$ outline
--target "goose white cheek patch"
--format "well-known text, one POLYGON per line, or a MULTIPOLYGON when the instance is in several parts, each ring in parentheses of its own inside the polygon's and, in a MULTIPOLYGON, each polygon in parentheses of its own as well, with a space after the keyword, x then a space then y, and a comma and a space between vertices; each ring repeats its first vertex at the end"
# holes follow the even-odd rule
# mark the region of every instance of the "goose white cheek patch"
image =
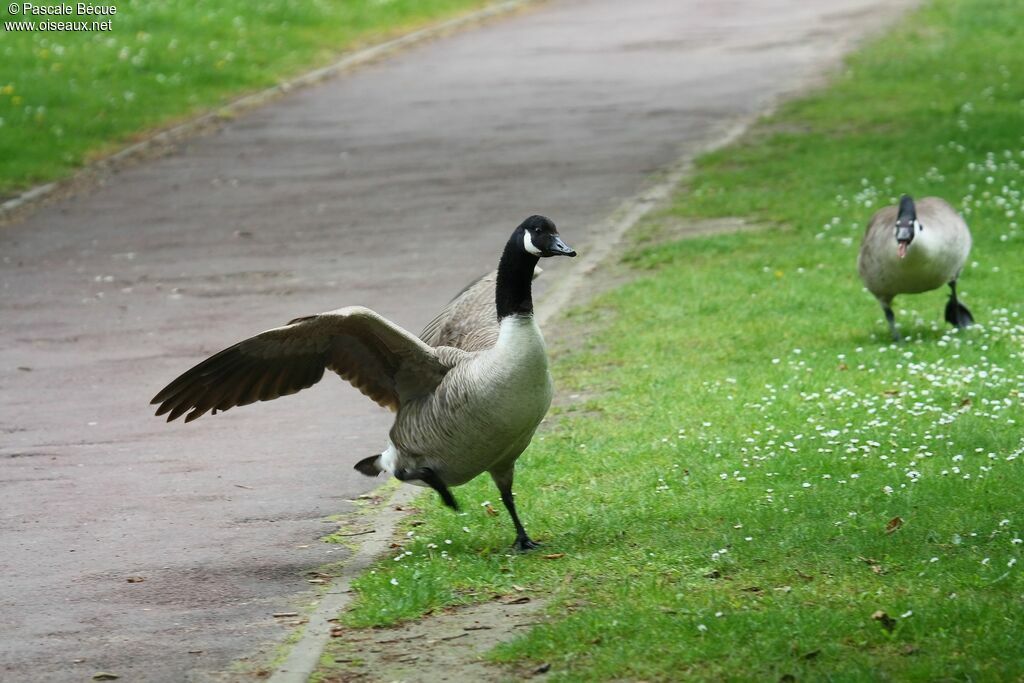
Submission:
POLYGON ((524 235, 523 240, 525 250, 529 253, 536 256, 541 256, 541 250, 536 247, 533 242, 529 231, 524 231, 524 235))

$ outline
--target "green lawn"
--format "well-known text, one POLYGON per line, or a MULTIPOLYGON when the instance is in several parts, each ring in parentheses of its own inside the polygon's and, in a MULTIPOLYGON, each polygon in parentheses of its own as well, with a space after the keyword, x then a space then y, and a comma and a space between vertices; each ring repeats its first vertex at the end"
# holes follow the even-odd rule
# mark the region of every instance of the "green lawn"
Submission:
MULTIPOLYGON (((396 34, 424 22, 486 4, 486 0, 128 0, 113 3, 118 12, 111 17, 11 16, 6 2, 0 8, 0 197, 34 183, 64 177, 91 157, 112 150, 146 130, 227 102, 233 96, 271 85, 310 66, 328 62, 342 51, 396 34), (111 32, 5 31, 5 22, 13 20, 91 20, 111 19, 111 32)), ((65 4, 48 0, 33 0, 36 5, 65 4)))
POLYGON ((485 477, 455 491, 468 512, 457 517, 428 495, 403 549, 357 581, 358 601, 345 618, 353 627, 393 623, 448 605, 514 592, 513 584, 550 595, 550 621, 491 653, 497 661, 551 663, 554 680, 971 680, 1017 680, 1024 676, 1024 467, 1024 302, 1024 237, 1020 231, 1024 154, 1024 5, 1016 0, 937 0, 853 57, 833 84, 761 121, 740 143, 704 158, 671 207, 634 234, 626 261, 636 279, 572 313, 550 336, 586 330, 559 345, 554 370, 560 396, 580 398, 555 414, 520 462, 517 491, 526 526, 546 548, 523 556, 510 553, 511 527, 506 515, 487 516, 483 504, 498 497, 485 477), (856 278, 856 248, 869 215, 904 192, 942 195, 966 213, 976 244, 961 281, 962 298, 981 324, 961 334, 942 322, 945 291, 896 299, 896 312, 909 341, 891 345, 880 309, 856 278), (679 220, 739 215, 770 227, 760 231, 665 243, 663 235, 679 220))

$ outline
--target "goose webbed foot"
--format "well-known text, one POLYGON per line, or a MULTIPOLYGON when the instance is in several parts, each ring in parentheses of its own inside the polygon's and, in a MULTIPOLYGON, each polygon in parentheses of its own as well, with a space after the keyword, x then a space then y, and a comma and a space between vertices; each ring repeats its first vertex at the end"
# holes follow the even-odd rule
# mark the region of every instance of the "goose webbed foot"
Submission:
POLYGON ((517 551, 524 552, 542 547, 541 543, 534 541, 524 534, 516 539, 512 547, 517 551))
POLYGON ((960 329, 964 329, 975 323, 973 317, 968 308, 959 302, 956 293, 956 281, 949 283, 951 291, 950 296, 945 309, 945 320, 952 325, 960 329))

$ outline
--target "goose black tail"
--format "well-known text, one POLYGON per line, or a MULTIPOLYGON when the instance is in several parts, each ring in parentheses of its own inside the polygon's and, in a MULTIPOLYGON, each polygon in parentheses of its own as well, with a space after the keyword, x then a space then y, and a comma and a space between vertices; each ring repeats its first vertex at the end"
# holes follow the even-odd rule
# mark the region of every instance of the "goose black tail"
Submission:
POLYGON ((459 511, 460 507, 447 486, 438 474, 432 469, 428 467, 422 467, 414 470, 400 469, 394 471, 395 477, 402 481, 410 481, 419 480, 426 484, 437 492, 440 496, 444 504, 455 511, 459 511))
POLYGON ((380 465, 380 453, 361 460, 355 464, 354 469, 367 476, 375 477, 384 470, 380 465))
POLYGON ((967 307, 960 303, 955 296, 951 296, 945 308, 945 320, 952 325, 962 329, 974 324, 974 319, 967 307))

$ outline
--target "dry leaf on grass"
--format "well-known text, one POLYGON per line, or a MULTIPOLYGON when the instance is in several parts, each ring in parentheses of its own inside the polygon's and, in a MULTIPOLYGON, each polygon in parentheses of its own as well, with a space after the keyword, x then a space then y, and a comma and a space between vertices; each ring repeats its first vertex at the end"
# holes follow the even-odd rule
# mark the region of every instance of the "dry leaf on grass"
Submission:
POLYGON ((885 530, 885 534, 892 534, 903 526, 904 521, 900 516, 893 517, 886 525, 885 530))
POLYGON ((522 604, 530 602, 531 598, 527 596, 519 596, 503 601, 503 604, 509 605, 522 604))

